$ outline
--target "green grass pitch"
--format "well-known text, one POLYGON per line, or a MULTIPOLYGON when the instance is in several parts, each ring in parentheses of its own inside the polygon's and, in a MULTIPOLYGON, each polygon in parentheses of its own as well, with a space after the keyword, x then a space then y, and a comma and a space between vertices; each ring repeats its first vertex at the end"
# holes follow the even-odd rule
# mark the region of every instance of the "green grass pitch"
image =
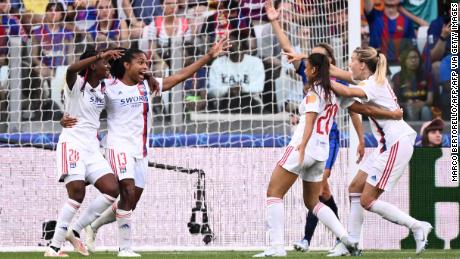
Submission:
MULTIPOLYGON (((417 256, 413 250, 407 250, 381 251, 376 250, 372 251, 365 251, 365 254, 359 258, 365 259, 369 258, 376 259, 383 259, 387 258, 398 259, 460 259, 460 250, 426 250, 422 255, 417 256)), ((224 252, 141 252, 143 259, 178 258, 189 258, 193 259, 204 258, 216 258, 220 259, 233 258, 249 258, 257 252, 229 252, 224 252)), ((36 253, 17 252, 15 253, 0 253, 0 259, 27 259, 44 258, 42 253, 36 253)), ((289 251, 287 258, 305 258, 309 259, 326 258, 326 252, 312 252, 304 253, 289 251)), ((117 258, 115 252, 99 252, 88 257, 81 256, 75 253, 69 253, 69 258, 91 258, 102 259, 117 258)))

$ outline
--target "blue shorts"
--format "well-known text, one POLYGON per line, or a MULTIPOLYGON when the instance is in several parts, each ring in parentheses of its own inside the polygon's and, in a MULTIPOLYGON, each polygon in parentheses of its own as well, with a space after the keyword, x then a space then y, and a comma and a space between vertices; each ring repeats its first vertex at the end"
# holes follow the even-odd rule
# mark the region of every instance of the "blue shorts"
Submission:
POLYGON ((339 131, 335 125, 335 127, 333 126, 330 132, 329 139, 329 155, 325 165, 325 169, 331 169, 333 166, 337 158, 338 153, 340 146, 340 142, 339 131))

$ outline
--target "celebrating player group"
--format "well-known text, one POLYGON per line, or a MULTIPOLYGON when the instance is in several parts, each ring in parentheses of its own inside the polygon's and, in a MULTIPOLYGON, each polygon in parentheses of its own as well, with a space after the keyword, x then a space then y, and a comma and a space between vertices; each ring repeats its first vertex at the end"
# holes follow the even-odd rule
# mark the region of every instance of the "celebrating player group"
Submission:
POLYGON ((203 57, 175 74, 163 79, 153 77, 148 68, 147 55, 138 49, 117 49, 100 52, 86 51, 75 64, 69 66, 66 77, 65 102, 67 116, 63 121, 64 127, 60 136, 56 153, 59 180, 65 183, 68 195, 68 199, 59 213, 55 232, 50 246, 45 252, 44 257, 68 257, 61 249, 62 244, 67 240, 73 245, 76 251, 85 256, 90 255, 80 238, 81 229, 86 228, 87 243, 89 250, 94 251, 94 242, 97 231, 101 226, 116 221, 118 225, 119 257, 140 257, 132 249, 132 214, 142 194, 145 184, 145 175, 148 168, 148 137, 152 123, 151 116, 151 97, 155 94, 169 90, 192 75, 203 66, 225 52, 229 47, 227 39, 220 39, 203 57), (86 183, 93 184, 102 194, 91 202, 87 210, 77 219, 76 224, 69 225, 84 199, 86 183), (98 138, 99 118, 103 108, 107 111, 108 134, 101 144, 98 138), (106 148, 105 159, 100 152, 100 144, 106 148))
MULTIPOLYGON (((424 250, 432 226, 428 223, 415 219, 392 204, 379 199, 381 194, 392 189, 403 173, 412 155, 416 133, 402 118, 402 111, 398 105, 397 99, 386 77, 386 57, 373 48, 357 48, 352 54, 349 66, 350 71, 344 71, 335 66, 335 58, 332 48, 326 43, 317 44, 309 55, 297 54, 278 23, 279 12, 267 1, 265 8, 269 19, 282 48, 302 78, 305 96, 299 106, 298 124, 289 144, 273 169, 266 195, 266 217, 270 243, 269 248, 253 257, 286 256, 284 236, 284 209, 283 198, 299 176, 302 180, 304 205, 308 208, 305 237, 293 246, 298 250, 307 251, 318 219, 337 236, 337 242, 329 256, 358 255, 362 254, 361 231, 363 220, 363 208, 379 215, 385 219, 408 228, 414 234, 417 255, 424 250), (340 222, 334 200, 328 184, 328 178, 337 155, 339 134, 335 120, 338 109, 347 109, 359 138, 358 153, 359 171, 348 187, 350 202, 348 230, 340 222), (364 148, 364 132, 359 113, 368 116, 378 146, 363 162, 364 148)), ((95 250, 95 238, 98 230, 101 226, 117 221, 119 257, 136 257, 141 256, 132 250, 132 215, 145 187, 145 177, 148 167, 149 134, 152 123, 152 96, 171 89, 227 50, 229 46, 227 40, 223 37, 200 59, 175 74, 165 78, 154 78, 149 70, 147 55, 138 49, 112 49, 99 52, 90 50, 85 52, 75 64, 69 65, 66 76, 65 101, 66 115, 62 122, 64 127, 60 136, 56 152, 58 179, 64 183, 69 197, 59 213, 55 232, 50 246, 45 252, 44 257, 68 257, 60 248, 67 239, 78 253, 86 256, 95 250), (70 223, 84 199, 87 182, 93 185, 101 192, 71 226, 70 223), (104 108, 107 112, 108 133, 102 141, 98 140, 99 118, 104 108), (86 246, 80 239, 80 233, 85 228, 86 246), (105 149, 105 157, 100 151, 101 144, 105 149)))

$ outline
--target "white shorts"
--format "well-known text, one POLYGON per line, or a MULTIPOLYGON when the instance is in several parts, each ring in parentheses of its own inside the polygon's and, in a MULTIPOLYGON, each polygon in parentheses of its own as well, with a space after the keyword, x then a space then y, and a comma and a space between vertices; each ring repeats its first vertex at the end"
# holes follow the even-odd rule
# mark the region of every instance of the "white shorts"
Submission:
POLYGON ((408 165, 412 155, 413 151, 414 138, 411 136, 405 136, 395 143, 388 149, 380 154, 380 149, 375 149, 371 155, 360 165, 359 169, 368 174, 367 183, 380 189, 387 191, 391 190, 400 178, 408 165))
POLYGON ((64 182, 66 184, 72 181, 81 180, 88 182, 94 185, 97 180, 104 175, 109 173, 113 173, 111 168, 108 163, 104 158, 99 149, 93 150, 83 148, 71 142, 59 142, 57 145, 56 155, 57 171, 57 176, 60 182, 64 182))
POLYGON ((111 166, 113 171, 120 181, 124 179, 134 179, 135 185, 136 187, 143 188, 145 187, 145 175, 147 171, 148 167, 148 159, 147 157, 140 159, 134 157, 124 152, 112 149, 106 149, 106 158, 111 166))
POLYGON ((323 173, 325 165, 325 161, 320 161, 313 159, 310 155, 306 154, 302 165, 299 164, 299 152, 295 150, 296 148, 292 146, 287 146, 285 150, 284 154, 277 164, 285 169, 290 172, 298 175, 303 181, 310 182, 322 182, 323 178, 323 173))

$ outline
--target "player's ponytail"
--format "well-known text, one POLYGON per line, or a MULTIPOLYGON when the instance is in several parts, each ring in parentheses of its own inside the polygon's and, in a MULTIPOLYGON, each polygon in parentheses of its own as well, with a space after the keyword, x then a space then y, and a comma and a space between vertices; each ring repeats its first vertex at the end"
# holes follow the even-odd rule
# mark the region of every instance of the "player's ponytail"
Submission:
POLYGON ((329 69, 330 67, 329 58, 325 55, 318 53, 314 53, 309 55, 307 59, 309 64, 317 70, 316 74, 313 80, 311 80, 311 87, 315 83, 319 83, 323 89, 326 102, 329 103, 331 99, 332 89, 330 79, 329 69))
POLYGON ((357 48, 354 52, 359 60, 360 62, 364 62, 368 68, 375 77, 376 83, 379 85, 384 84, 386 80, 387 65, 387 61, 385 56, 381 53, 375 49, 371 47, 364 48, 357 48))
POLYGON ((376 67, 375 75, 376 81, 379 85, 384 83, 386 81, 387 63, 386 56, 379 52, 377 54, 377 59, 378 59, 376 67))

